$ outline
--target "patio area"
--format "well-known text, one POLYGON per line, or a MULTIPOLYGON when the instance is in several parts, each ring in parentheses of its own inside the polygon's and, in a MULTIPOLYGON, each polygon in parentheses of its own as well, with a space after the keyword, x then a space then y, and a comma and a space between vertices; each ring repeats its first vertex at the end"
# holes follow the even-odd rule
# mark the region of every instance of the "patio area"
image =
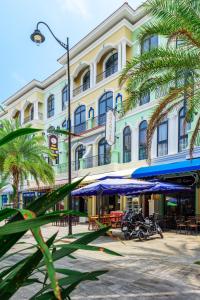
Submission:
MULTIPOLYGON (((71 299, 77 300, 94 299, 120 299, 124 300, 128 299, 151 300, 157 299, 161 300, 170 299, 186 300, 187 299, 196 300, 200 298, 200 266, 194 264, 195 261, 200 259, 200 236, 179 234, 170 232, 164 234, 163 240, 156 236, 144 242, 134 241, 122 241, 118 239, 112 239, 108 237, 102 237, 91 243, 94 245, 100 245, 118 252, 124 256, 120 257, 111 256, 104 253, 85 251, 78 251, 73 254, 78 259, 62 259, 57 264, 58 267, 68 266, 69 268, 84 271, 107 269, 108 273, 100 277, 100 280, 96 282, 86 282, 80 285, 73 293, 71 299)), ((67 228, 63 227, 49 226, 44 226, 43 233, 46 238, 50 236, 59 229, 59 237, 63 236, 67 234, 67 228)), ((12 300, 23 299, 28 299, 33 291, 28 287, 24 287, 12 300)), ((73 227, 73 232, 75 233, 88 231, 87 225, 78 225, 73 227)), ((28 233, 25 237, 25 241, 32 241, 32 236, 28 233)), ((120 231, 119 229, 113 229, 113 234, 118 236, 120 231)), ((19 245, 16 247, 23 247, 19 245)))

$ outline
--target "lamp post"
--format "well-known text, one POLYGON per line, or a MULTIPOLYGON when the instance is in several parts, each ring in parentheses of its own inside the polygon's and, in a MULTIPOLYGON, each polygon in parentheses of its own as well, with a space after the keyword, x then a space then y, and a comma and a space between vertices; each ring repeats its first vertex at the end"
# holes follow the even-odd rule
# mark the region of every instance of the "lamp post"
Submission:
MULTIPOLYGON (((70 75, 69 56, 69 39, 67 36, 67 42, 66 44, 61 41, 56 37, 47 23, 41 21, 37 23, 35 31, 32 33, 30 37, 32 41, 39 45, 45 41, 45 36, 40 32, 39 27, 40 24, 45 25, 48 29, 54 38, 67 52, 67 67, 68 87, 68 133, 69 131, 68 140, 68 183, 71 184, 71 129, 70 104, 70 99, 71 101, 70 94, 70 75)), ((72 220, 71 216, 69 216, 68 233, 70 236, 72 233, 72 220)), ((71 193, 69 193, 68 198, 68 205, 70 211, 72 208, 72 200, 71 193)))

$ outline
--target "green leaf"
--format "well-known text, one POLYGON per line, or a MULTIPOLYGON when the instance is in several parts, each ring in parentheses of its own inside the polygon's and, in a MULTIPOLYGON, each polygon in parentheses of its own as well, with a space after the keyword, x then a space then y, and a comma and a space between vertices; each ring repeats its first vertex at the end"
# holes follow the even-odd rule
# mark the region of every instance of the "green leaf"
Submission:
POLYGON ((42 282, 36 278, 29 278, 31 279, 26 279, 26 280, 23 284, 22 286, 25 286, 30 285, 36 283, 42 284, 42 282))
POLYGON ((8 208, 4 208, 6 209, 2 209, 0 212, 0 221, 1 221, 17 213, 17 210, 16 209, 8 208))
POLYGON ((20 136, 26 135, 29 134, 33 134, 33 133, 41 131, 43 129, 27 128, 21 128, 19 129, 14 131, 10 133, 4 137, 0 140, 0 146, 1 146, 11 141, 20 136))
MULTIPOLYGON (((37 216, 42 215, 46 212, 45 211, 51 208, 65 197, 70 192, 78 186, 82 180, 79 180, 71 184, 67 184, 50 193, 44 195, 38 198, 29 205, 26 208, 34 212, 37 216)), ((0 257, 6 253, 24 234, 26 232, 21 232, 16 234, 0 237, 0 257)), ((9 222, 11 222, 22 219, 22 217, 20 213, 19 213, 9 222)))
POLYGON ((111 255, 121 256, 121 255, 113 251, 103 247, 100 247, 88 245, 79 244, 75 244, 69 243, 71 244, 61 244, 57 245, 56 243, 56 247, 59 248, 71 249, 80 250, 78 249, 82 250, 97 251, 104 252, 111 255))
POLYGON ((12 222, 0 227, 0 235, 5 235, 17 233, 26 231, 27 230, 39 227, 46 224, 59 220, 61 218, 66 215, 81 215, 83 214, 76 211, 71 211, 73 210, 69 211, 65 211, 64 215, 62 212, 51 213, 40 217, 39 217, 31 219, 18 221, 12 222))
MULTIPOLYGON (((9 274, 0 285, 0 299, 8 300, 23 284, 28 278, 36 268, 43 257, 42 251, 38 249, 37 251, 26 258, 24 260, 17 263, 13 266, 11 271, 9 274)), ((57 235, 57 233, 54 234, 54 235, 47 240, 46 244, 50 247, 54 241, 57 235)))

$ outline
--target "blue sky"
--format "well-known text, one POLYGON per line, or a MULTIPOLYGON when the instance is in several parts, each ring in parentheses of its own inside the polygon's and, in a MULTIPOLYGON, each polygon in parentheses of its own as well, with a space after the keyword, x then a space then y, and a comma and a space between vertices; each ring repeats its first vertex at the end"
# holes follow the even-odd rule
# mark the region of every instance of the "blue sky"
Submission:
MULTIPOLYGON (((0 0, 0 6, 1 49, 0 66, 0 102, 6 99, 27 83, 33 79, 43 80, 52 73, 56 71, 60 66, 56 60, 64 53, 62 48, 55 42, 45 28, 41 28, 46 37, 46 42, 38 47, 28 38, 35 28, 37 22, 41 20, 47 22, 55 33, 61 40, 65 41, 67 34, 70 38, 71 47, 83 37, 121 5, 126 1, 122 0, 0 0)), ((129 0, 128 2, 133 8, 137 8, 144 0, 129 0)))

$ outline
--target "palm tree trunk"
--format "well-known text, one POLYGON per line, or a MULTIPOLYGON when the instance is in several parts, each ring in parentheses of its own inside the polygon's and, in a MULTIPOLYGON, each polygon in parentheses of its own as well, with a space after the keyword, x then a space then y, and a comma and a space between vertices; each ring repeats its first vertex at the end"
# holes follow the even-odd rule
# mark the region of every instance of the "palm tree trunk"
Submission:
POLYGON ((14 169, 12 173, 13 177, 13 181, 14 191, 13 206, 14 208, 18 208, 18 200, 19 184, 19 174, 18 170, 15 169, 15 171, 14 169))

